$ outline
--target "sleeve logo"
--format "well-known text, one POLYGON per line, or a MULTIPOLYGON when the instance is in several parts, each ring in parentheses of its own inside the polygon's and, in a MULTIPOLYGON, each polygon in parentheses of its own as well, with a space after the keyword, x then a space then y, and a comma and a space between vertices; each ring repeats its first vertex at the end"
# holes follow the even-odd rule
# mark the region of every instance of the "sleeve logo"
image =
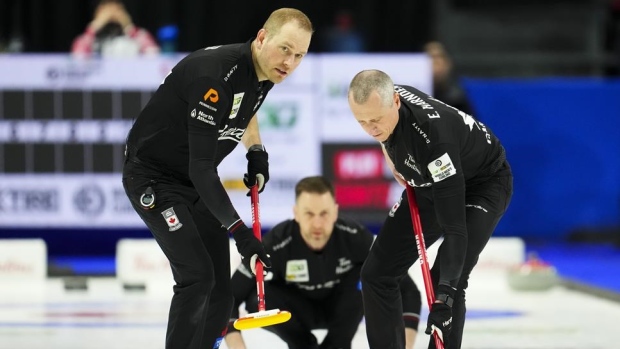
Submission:
POLYGON ((447 153, 446 153, 441 156, 432 162, 427 166, 432 176, 434 182, 439 182, 457 173, 456 169, 452 161, 447 153))
POLYGON ((203 101, 207 101, 207 99, 213 103, 217 103, 219 99, 219 96, 216 90, 212 88, 210 88, 205 94, 203 97, 203 101))
POLYGON ((229 117, 229 119, 234 119, 237 115, 240 109, 241 104, 245 93, 243 91, 242 93, 238 93, 234 94, 233 99, 233 103, 229 117))

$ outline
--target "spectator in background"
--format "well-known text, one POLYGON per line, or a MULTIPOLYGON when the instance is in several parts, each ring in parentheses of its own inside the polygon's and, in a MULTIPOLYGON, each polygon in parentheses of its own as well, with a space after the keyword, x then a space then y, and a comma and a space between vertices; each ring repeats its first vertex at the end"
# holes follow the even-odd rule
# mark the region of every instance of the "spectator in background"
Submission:
MULTIPOLYGON (((350 349, 352 340, 363 317, 362 295, 359 287, 360 271, 373 242, 373 235, 369 230, 357 222, 338 216, 338 206, 335 200, 333 185, 324 177, 314 176, 301 179, 295 186, 294 219, 288 219, 276 225, 262 240, 273 264, 265 279, 266 307, 292 311, 292 317, 288 322, 263 328, 281 337, 291 349, 350 349), (321 328, 327 329, 327 333, 320 346, 311 330, 321 328)), ((412 279, 407 275, 400 280, 399 287, 401 297, 407 349, 413 348, 418 325, 421 306, 420 293, 412 279)), ((246 302, 246 311, 253 313, 258 311, 255 277, 242 263, 233 275, 231 280, 235 303, 231 320, 238 318, 240 304, 246 302)), ((243 337, 231 324, 225 339, 229 349, 246 349, 243 337)))
POLYGON ((13 53, 24 52, 24 37, 23 33, 24 11, 24 6, 22 1, 14 0, 2 0, 0 3, 0 53, 6 52, 13 53))
POLYGON ((346 10, 339 10, 335 15, 334 22, 327 28, 323 37, 323 44, 325 52, 362 52, 366 50, 365 40, 360 32, 355 27, 354 18, 350 11, 346 10))
POLYGON ((446 103, 470 115, 474 112, 468 99, 464 89, 459 82, 459 78, 455 72, 451 58, 442 43, 435 41, 427 43, 424 47, 425 52, 432 59, 433 87, 433 97, 446 103))
POLYGON ((87 27, 85 32, 76 38, 73 42, 71 51, 74 56, 83 57, 88 57, 94 55, 100 55, 106 57, 128 57, 142 55, 154 55, 159 53, 160 49, 157 43, 151 34, 146 30, 134 25, 129 14, 120 0, 101 0, 95 10, 94 17, 87 27))

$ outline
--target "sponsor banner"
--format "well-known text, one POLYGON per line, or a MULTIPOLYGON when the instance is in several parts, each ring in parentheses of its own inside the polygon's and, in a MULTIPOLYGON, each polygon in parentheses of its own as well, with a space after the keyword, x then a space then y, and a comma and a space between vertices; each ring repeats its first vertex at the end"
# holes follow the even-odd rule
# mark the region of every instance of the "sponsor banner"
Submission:
POLYGON ((122 186, 120 174, 65 174, 9 175, 5 174, 0 176, 0 227, 83 227, 87 228, 102 227, 145 227, 131 206, 126 196, 122 186))
POLYGON ((125 141, 132 124, 131 120, 0 120, 0 143, 17 143, 30 144, 34 143, 47 144, 73 144, 77 143, 88 144, 124 144, 125 141))
POLYGON ((392 173, 384 159, 380 146, 376 142, 372 144, 359 143, 355 144, 335 144, 331 143, 323 144, 322 153, 323 172, 326 177, 333 181, 340 212, 365 222, 376 221, 382 221, 389 210, 398 200, 404 189, 394 179, 392 173))
POLYGON ((44 240, 40 239, 0 239, 0 280, 5 282, 9 281, 24 280, 44 280, 47 276, 47 247, 44 240))
POLYGON ((320 134, 324 141, 337 143, 358 142, 377 142, 366 134, 355 120, 349 109, 347 98, 348 87, 352 79, 359 71, 367 69, 379 69, 390 75, 396 84, 409 85, 428 93, 432 92, 432 81, 431 62, 425 54, 366 54, 362 55, 350 54, 339 54, 337 55, 323 55, 319 56, 320 66, 318 73, 320 110, 319 111, 321 125, 320 134))
MULTIPOLYGON (((146 228, 143 223, 131 206, 122 186, 120 174, 67 174, 7 175, 0 175, 0 228, 30 227, 37 228, 57 227, 68 228, 146 228)), ((292 208, 294 201, 294 186, 298 178, 281 175, 276 171, 260 198, 261 202, 261 221, 264 227, 268 228, 285 219, 292 217, 292 208)), ((246 196, 247 191, 241 180, 242 174, 233 181, 224 182, 233 203, 245 221, 251 225, 251 213, 249 197, 246 196)))
POLYGON ((0 55, 0 88, 13 89, 42 89, 65 88, 94 89, 156 89, 175 64, 182 58, 184 54, 174 55, 164 55, 156 57, 89 59, 77 59, 69 55, 59 54, 43 54, 39 55, 0 55))
MULTIPOLYGON (((56 88, 107 89, 156 89, 177 62, 187 54, 185 52, 172 55, 164 55, 153 57, 108 58, 104 59, 97 58, 85 59, 63 54, 7 55, 0 55, 0 88, 17 89, 52 89, 56 88)), ((281 85, 287 88, 312 87, 316 76, 316 57, 308 55, 300 66, 281 85)))
MULTIPOLYGON (((266 228, 291 216, 291 208, 294 203, 294 185, 301 177, 329 172, 331 176, 337 175, 343 185, 339 192, 348 193, 363 181, 369 186, 378 184, 373 195, 359 202, 374 202, 369 207, 381 207, 379 203, 392 197, 391 177, 379 163, 376 150, 358 153, 334 152, 328 161, 321 161, 321 141, 329 142, 337 150, 351 141, 355 146, 374 141, 363 132, 350 113, 346 97, 348 82, 361 69, 380 68, 397 78, 397 83, 411 84, 425 91, 430 91, 430 63, 424 55, 399 54, 395 55, 335 55, 323 54, 305 56, 304 62, 291 76, 272 90, 258 112, 262 140, 270 155, 270 180, 261 196, 262 223, 266 228)), ((95 167, 89 159, 94 156, 88 148, 74 161, 85 162, 74 167, 87 171, 118 171, 122 157, 122 146, 130 120, 106 116, 102 119, 76 118, 32 119, 24 113, 0 119, 0 143, 9 144, 16 143, 18 147, 4 147, 4 170, 10 174, 0 174, 0 227, 144 227, 142 222, 128 203, 118 173, 94 173, 64 174, 55 172, 55 163, 50 165, 40 160, 67 148, 55 147, 53 152, 41 153, 49 150, 46 145, 68 144, 88 146, 95 145, 97 150, 109 158, 109 165, 95 167), (20 159, 15 164, 7 165, 7 159, 20 159), (18 173, 28 171, 48 171, 48 173, 18 173)), ((0 90, 28 91, 37 89, 66 91, 95 90, 102 92, 125 90, 154 91, 182 55, 113 59, 75 59, 69 55, 48 54, 44 55, 0 55, 0 90)), ((249 223, 251 219, 247 190, 241 180, 247 168, 244 146, 239 146, 219 167, 220 177, 240 215, 249 223)), ((146 97, 132 95, 125 99, 130 109, 137 109, 146 97)), ((111 111, 124 110, 117 97, 111 96, 111 111)), ((80 97, 86 111, 95 104, 91 99, 80 97)), ((66 105, 54 104, 54 110, 64 110, 66 105)), ((344 194, 353 205, 352 194, 344 194)))
POLYGON ((117 244, 116 249, 116 275, 118 280, 125 284, 144 284, 150 281, 156 281, 174 284, 170 264, 168 260, 157 243, 154 239, 120 239, 117 244))
MULTIPOLYGON (((144 285, 148 287, 152 284, 160 284, 152 286, 165 286, 161 284, 174 284, 170 263, 157 243, 154 239, 137 239, 123 238, 118 241, 116 248, 115 258, 116 264, 116 276, 119 281, 127 285, 144 285)), ((236 247, 235 241, 231 238, 229 242, 231 272, 231 276, 242 261, 236 247)))

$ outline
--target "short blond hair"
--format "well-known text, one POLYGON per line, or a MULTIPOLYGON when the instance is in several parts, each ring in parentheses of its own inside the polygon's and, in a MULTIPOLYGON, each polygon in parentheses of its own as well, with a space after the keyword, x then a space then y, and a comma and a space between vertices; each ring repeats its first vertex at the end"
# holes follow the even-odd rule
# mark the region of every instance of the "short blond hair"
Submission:
POLYGON ((385 72, 378 70, 363 70, 355 75, 350 84, 348 94, 356 104, 363 104, 367 102, 372 92, 376 91, 379 95, 382 101, 385 106, 392 106, 394 95, 394 84, 391 78, 385 72))
POLYGON ((271 36, 279 33, 280 29, 286 24, 290 22, 296 22, 300 28, 309 32, 312 33, 314 32, 313 26, 310 20, 302 11, 292 8, 280 8, 280 9, 273 11, 264 24, 263 27, 267 32, 267 35, 271 36))

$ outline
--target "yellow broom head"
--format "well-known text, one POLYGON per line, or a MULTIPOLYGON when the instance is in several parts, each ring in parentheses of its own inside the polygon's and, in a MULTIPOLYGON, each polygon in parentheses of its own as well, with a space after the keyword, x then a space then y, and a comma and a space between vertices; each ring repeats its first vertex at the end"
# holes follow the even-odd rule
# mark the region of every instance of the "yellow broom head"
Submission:
POLYGON ((282 311, 278 309, 274 309, 270 310, 262 311, 248 314, 245 316, 236 320, 234 323, 234 327, 238 330, 243 330, 264 327, 279 324, 288 321, 291 317, 291 313, 287 311, 282 311))

